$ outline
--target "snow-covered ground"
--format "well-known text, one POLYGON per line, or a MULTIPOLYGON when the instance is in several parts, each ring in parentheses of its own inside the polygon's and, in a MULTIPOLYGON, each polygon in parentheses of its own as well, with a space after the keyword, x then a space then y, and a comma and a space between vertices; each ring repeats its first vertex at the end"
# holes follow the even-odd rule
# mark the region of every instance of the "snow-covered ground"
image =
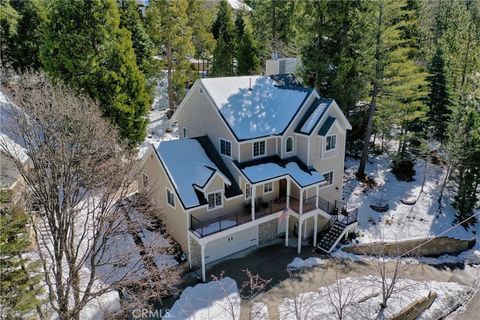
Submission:
MULTIPOLYGON (((437 236, 447 236, 459 239, 469 239, 476 238, 476 245, 471 249, 463 252, 457 256, 445 255, 438 258, 417 258, 420 262, 432 264, 451 263, 473 263, 480 264, 480 222, 467 230, 461 226, 453 228, 455 216, 455 210, 452 206, 452 189, 446 187, 441 214, 438 209, 438 199, 445 172, 445 167, 428 163, 426 172, 424 160, 417 160, 415 164, 416 173, 412 182, 398 181, 392 172, 390 158, 386 156, 372 157, 366 167, 366 173, 375 179, 376 185, 375 189, 370 189, 356 180, 355 175, 360 161, 350 158, 346 158, 346 167, 344 179, 344 200, 350 205, 359 208, 358 220, 359 222, 358 229, 360 236, 356 239, 361 243, 366 243, 378 241, 390 241, 426 238, 437 236), (368 205, 377 203, 381 200, 388 203, 390 208, 387 213, 380 213, 371 209, 368 205), (417 198, 421 188, 425 172, 426 173, 424 190, 415 205, 411 206, 400 203, 400 199, 411 198, 417 198)), ((332 254, 339 258, 363 259, 366 257, 360 257, 338 250, 332 254)))
POLYGON ((169 312, 170 316, 169 319, 182 320, 209 320, 232 319, 239 319, 240 315, 240 297, 238 288, 236 282, 232 279, 227 277, 221 279, 200 284, 193 287, 189 287, 184 290, 169 312))
POLYGON ((378 318, 382 294, 378 279, 370 277, 344 278, 327 287, 320 287, 317 291, 300 294, 294 298, 286 298, 278 308, 281 319, 334 319, 338 318, 335 312, 335 306, 340 307, 339 296, 343 298, 344 312, 344 319, 381 319, 390 318, 398 313, 415 301, 428 296, 429 292, 435 292, 437 296, 432 305, 418 317, 419 320, 436 319, 441 315, 452 311, 457 304, 464 301, 472 289, 453 282, 438 282, 434 281, 424 282, 409 280, 400 280, 396 286, 393 295, 387 303, 387 307, 384 311, 383 317, 378 318))
POLYGON ((300 270, 306 268, 308 268, 320 265, 326 262, 328 260, 324 260, 317 257, 312 257, 305 259, 305 260, 299 257, 295 257, 293 261, 286 266, 290 270, 300 270))

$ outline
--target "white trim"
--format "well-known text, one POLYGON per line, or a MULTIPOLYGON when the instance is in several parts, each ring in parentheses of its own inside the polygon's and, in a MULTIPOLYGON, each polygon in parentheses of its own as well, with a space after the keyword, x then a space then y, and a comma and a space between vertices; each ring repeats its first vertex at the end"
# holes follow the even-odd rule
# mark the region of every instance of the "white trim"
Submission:
POLYGON ((176 207, 175 191, 174 193, 170 188, 166 187, 165 186, 166 190, 166 201, 167 205, 175 209, 176 207), (173 196, 173 205, 169 203, 169 199, 168 195, 169 191, 173 196))
POLYGON ((241 191, 243 191, 245 200, 250 200, 252 196, 253 187, 249 182, 245 182, 244 185, 244 190, 241 191), (247 184, 249 186, 250 190, 250 196, 247 197, 247 191, 246 193, 247 188, 247 184))
POLYGON ((269 194, 274 192, 274 184, 273 182, 275 181, 271 181, 263 183, 263 192, 264 196, 265 194, 269 194), (271 191, 266 192, 265 190, 265 186, 268 184, 271 184, 271 191))
POLYGON ((232 150, 233 152, 232 144, 233 146, 232 141, 228 140, 229 139, 219 138, 219 154, 222 156, 226 157, 230 159, 232 159, 232 150), (221 144, 222 140, 229 143, 230 145, 230 155, 223 154, 221 151, 221 144))
POLYGON ((258 158, 265 157, 267 154, 267 139, 263 139, 261 140, 260 140, 252 142, 251 146, 252 150, 252 157, 253 159, 258 158), (259 143, 263 141, 264 143, 264 154, 255 156, 254 153, 254 147, 255 143, 259 143))
MULTIPOLYGON (((332 169, 327 171, 321 174, 324 175, 325 175, 331 172, 332 172, 332 182, 333 183, 329 184, 328 183, 322 186, 318 186, 318 190, 319 190, 332 186, 334 186, 335 182, 335 171, 336 170, 332 169)), ((327 180, 324 181, 328 182, 327 180)))
POLYGON ((285 152, 283 153, 288 154, 295 153, 295 146, 296 148, 295 139, 294 140, 293 136, 287 136, 285 140, 284 141, 285 152), (287 151, 287 143, 289 139, 292 139, 292 149, 291 151, 287 151))
POLYGON ((225 207, 224 206, 224 194, 223 190, 215 190, 217 191, 213 191, 206 194, 207 204, 207 211, 211 211, 225 207), (215 207, 211 208, 210 209, 208 201, 208 197, 210 194, 214 194, 214 206, 215 207), (221 205, 217 205, 216 202, 216 194, 219 193, 220 193, 221 205))

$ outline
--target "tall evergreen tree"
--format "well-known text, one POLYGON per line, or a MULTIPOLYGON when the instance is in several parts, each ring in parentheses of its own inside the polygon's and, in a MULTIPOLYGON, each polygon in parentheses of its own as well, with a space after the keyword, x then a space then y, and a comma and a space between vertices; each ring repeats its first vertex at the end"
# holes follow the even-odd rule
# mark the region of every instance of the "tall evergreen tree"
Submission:
POLYGON ((10 0, 5 0, 0 2, 0 62, 2 67, 6 67, 11 66, 14 54, 12 48, 13 48, 14 40, 13 40, 16 35, 17 31, 17 27, 20 16, 16 9, 11 5, 10 0))
POLYGON ((234 64, 235 50, 235 42, 234 23, 232 15, 232 11, 227 1, 225 0, 221 0, 218 6, 216 18, 212 26, 212 33, 217 42, 214 51, 211 72, 212 76, 231 76, 235 74, 234 64))
POLYGON ((23 319, 27 314, 35 311, 39 312, 39 316, 44 315, 40 307, 41 303, 39 296, 42 292, 40 285, 41 276, 37 271, 39 265, 22 255, 30 248, 30 235, 27 228, 28 220, 28 216, 18 209, 10 209, 0 214, 0 304, 2 307, 2 318, 9 319, 23 319))
POLYGON ((104 115, 110 118, 118 127, 122 137, 127 138, 131 144, 139 143, 144 140, 146 125, 146 113, 150 106, 152 101, 151 93, 147 90, 145 77, 138 67, 129 32, 125 29, 120 27, 120 17, 117 4, 114 0, 52 0, 48 14, 49 19, 45 26, 42 38, 43 42, 40 52, 40 57, 45 69, 48 73, 85 92, 99 101, 104 115))
POLYGON ((340 0, 338 1, 313 1, 304 3, 302 30, 304 37, 301 50, 302 54, 302 74, 307 84, 316 88, 320 95, 334 98, 342 109, 347 113, 359 100, 365 97, 368 86, 365 75, 367 63, 371 54, 371 43, 369 38, 371 33, 369 29, 372 15, 370 2, 340 0))
POLYGON ((197 59, 198 67, 198 71, 200 71, 200 60, 202 64, 202 72, 205 71, 205 62, 209 60, 215 45, 215 41, 211 32, 212 19, 213 19, 211 11, 209 9, 205 0, 189 0, 187 11, 190 24, 192 27, 192 40, 195 50, 195 58, 197 59))
POLYGON ((272 52, 277 52, 285 56, 290 56, 296 53, 297 49, 295 45, 295 15, 297 8, 301 3, 299 1, 289 0, 280 1, 274 0, 253 0, 248 3, 253 8, 252 17, 252 24, 255 31, 255 36, 256 40, 259 45, 259 55, 262 61, 271 57, 272 52))
POLYGON ((175 110, 177 105, 184 95, 186 83, 191 76, 190 62, 189 58, 193 57, 194 53, 194 47, 192 43, 192 30, 189 24, 189 18, 187 13, 188 1, 186 0, 171 1, 165 0, 156 0, 151 2, 147 10, 147 18, 149 25, 150 35, 160 52, 164 54, 167 73, 168 90, 168 103, 170 116, 175 110))
POLYGON ((439 47, 432 59, 429 70, 430 75, 427 78, 429 85, 429 95, 428 104, 430 109, 428 114, 430 127, 432 128, 434 137, 441 142, 445 142, 447 130, 447 125, 449 121, 451 112, 450 107, 451 102, 450 99, 450 94, 447 82, 447 72, 445 66, 443 50, 439 47))
POLYGON ((237 47, 236 54, 237 66, 236 75, 251 75, 259 73, 260 66, 257 46, 251 31, 250 27, 245 24, 244 15, 242 11, 238 11, 235 22, 236 40, 237 38, 236 49, 237 47))
POLYGON ((121 0, 120 5, 120 27, 125 28, 131 33, 132 46, 136 56, 137 64, 146 76, 150 79, 155 73, 155 63, 153 58, 154 46, 146 31, 135 0, 121 0))

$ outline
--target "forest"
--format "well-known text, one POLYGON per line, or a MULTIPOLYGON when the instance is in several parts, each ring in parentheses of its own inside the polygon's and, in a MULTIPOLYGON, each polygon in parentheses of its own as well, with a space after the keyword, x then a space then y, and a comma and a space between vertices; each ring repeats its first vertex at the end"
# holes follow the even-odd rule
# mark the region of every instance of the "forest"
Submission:
MULTIPOLYGON (((157 83, 166 77, 169 115, 173 114, 195 80, 202 76, 215 77, 262 74, 266 60, 275 56, 300 58, 301 63, 296 75, 304 86, 314 87, 321 97, 334 98, 354 128, 347 136, 347 153, 361 161, 355 177, 361 181, 369 181, 364 169, 370 156, 386 153, 390 156, 392 170, 400 181, 412 179, 415 160, 420 159, 443 165, 446 171, 442 189, 448 184, 454 185, 455 193, 453 205, 457 212, 456 221, 467 227, 475 223, 480 195, 480 0, 318 0, 314 1, 274 0, 245 0, 233 9, 230 1, 184 0, 150 0, 144 11, 139 10, 137 0, 2 0, 0 4, 0 50, 1 76, 40 71, 78 93, 85 94, 99 105, 102 116, 117 128, 121 137, 132 150, 141 145, 147 134, 148 114, 151 108, 157 83)), ((13 233, 18 233, 25 221, 19 220, 7 223, 14 224, 13 233)), ((25 247, 23 240, 11 250, 25 247)), ((22 289, 28 293, 28 281, 22 289)))

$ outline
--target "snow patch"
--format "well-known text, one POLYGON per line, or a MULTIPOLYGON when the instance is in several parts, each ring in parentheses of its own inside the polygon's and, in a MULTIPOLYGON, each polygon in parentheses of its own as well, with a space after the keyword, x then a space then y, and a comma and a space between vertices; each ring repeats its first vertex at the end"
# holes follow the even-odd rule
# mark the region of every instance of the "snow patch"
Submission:
POLYGON ((321 259, 317 257, 312 257, 305 259, 305 260, 299 257, 295 257, 293 261, 287 265, 287 269, 294 270, 308 268, 321 265, 325 263, 327 261, 321 259))

